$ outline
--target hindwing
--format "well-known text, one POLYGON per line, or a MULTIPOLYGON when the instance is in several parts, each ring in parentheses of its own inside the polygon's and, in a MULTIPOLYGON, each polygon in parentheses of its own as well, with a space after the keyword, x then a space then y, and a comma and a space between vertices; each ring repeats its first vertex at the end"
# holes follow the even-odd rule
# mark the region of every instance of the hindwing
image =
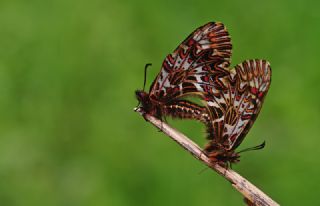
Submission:
POLYGON ((271 71, 269 63, 264 60, 247 60, 242 63, 237 65, 230 71, 230 75, 219 79, 222 83, 222 88, 218 89, 212 86, 210 92, 205 96, 212 121, 211 120, 211 125, 208 125, 209 129, 209 137, 213 142, 222 144, 226 150, 234 150, 242 141, 245 136, 248 132, 256 118, 261 108, 265 96, 269 89, 271 77, 271 71))

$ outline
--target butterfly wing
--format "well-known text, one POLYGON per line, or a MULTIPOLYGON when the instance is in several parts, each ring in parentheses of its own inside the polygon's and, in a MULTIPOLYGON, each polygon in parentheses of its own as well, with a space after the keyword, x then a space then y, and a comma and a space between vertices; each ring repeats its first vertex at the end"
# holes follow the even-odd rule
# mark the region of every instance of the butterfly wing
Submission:
POLYGON ((225 26, 221 23, 210 22, 197 29, 192 33, 177 47, 173 53, 168 55, 164 61, 160 72, 150 88, 150 97, 152 100, 168 104, 185 95, 200 95, 205 101, 210 114, 211 123, 208 127, 210 139, 223 145, 225 149, 231 150, 236 148, 241 142, 251 127, 261 108, 265 94, 267 93, 270 83, 271 72, 269 63, 263 60, 248 60, 236 66, 231 70, 226 69, 230 64, 231 51, 232 47, 230 38, 225 26))
POLYGON ((230 38, 225 26, 221 23, 210 22, 200 27, 193 32, 176 48, 174 52, 166 57, 164 61, 160 72, 150 88, 150 97, 154 100, 164 102, 170 101, 182 95, 185 95, 191 93, 202 95, 203 90, 200 87, 198 83, 201 83, 207 80, 208 76, 213 72, 212 70, 216 68, 222 70, 219 72, 215 72, 219 75, 229 75, 223 68, 227 67, 230 63, 231 51, 232 47, 230 38))
POLYGON ((218 90, 212 86, 210 93, 206 95, 208 109, 209 109, 212 121, 209 127, 209 137, 213 142, 222 144, 225 149, 229 150, 233 150, 238 147, 251 127, 260 111, 264 98, 268 91, 270 85, 271 75, 271 69, 269 63, 264 60, 247 60, 230 70, 230 75, 219 79, 222 84, 222 88, 218 90))

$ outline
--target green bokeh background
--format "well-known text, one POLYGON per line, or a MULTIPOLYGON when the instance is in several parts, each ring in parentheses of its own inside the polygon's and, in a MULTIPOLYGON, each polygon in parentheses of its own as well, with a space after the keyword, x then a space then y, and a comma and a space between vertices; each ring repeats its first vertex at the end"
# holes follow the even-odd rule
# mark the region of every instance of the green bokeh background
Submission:
MULTIPOLYGON (((144 64, 152 61, 153 65, 148 74, 148 87, 159 71, 163 59, 194 29, 210 21, 221 21, 226 25, 232 37, 233 49, 232 65, 251 58, 264 58, 270 61, 273 69, 272 84, 260 116, 240 148, 246 148, 267 141, 267 146, 264 150, 243 154, 241 162, 233 168, 283 205, 319 205, 320 166, 319 162, 320 66, 319 52, 320 38, 320 23, 319 3, 315 1, 256 1, 252 0, 232 1, 174 1, 84 0, 30 1, 2 0, 0 4, 0 206, 35 206, 128 205, 242 205, 242 197, 222 178, 209 170, 198 174, 205 167, 133 111, 137 103, 133 91, 142 87, 144 64)), ((204 144, 204 127, 195 121, 169 121, 173 125, 180 129, 200 144, 204 144)))

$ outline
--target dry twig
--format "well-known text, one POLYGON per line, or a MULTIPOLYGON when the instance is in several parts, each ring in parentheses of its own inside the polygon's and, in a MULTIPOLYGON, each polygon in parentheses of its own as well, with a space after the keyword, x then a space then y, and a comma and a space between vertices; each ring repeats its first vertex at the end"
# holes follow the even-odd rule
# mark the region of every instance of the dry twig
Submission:
POLYGON ((212 164, 207 156, 203 153, 201 148, 187 137, 183 134, 176 130, 160 120, 152 116, 147 114, 140 108, 136 108, 135 111, 142 115, 145 119, 161 130, 172 139, 175 141, 186 150, 188 151, 196 158, 218 173, 231 183, 233 187, 241 193, 244 197, 245 201, 248 205, 267 206, 277 206, 280 205, 273 200, 251 183, 247 180, 234 171, 230 169, 226 169, 217 164, 212 164))

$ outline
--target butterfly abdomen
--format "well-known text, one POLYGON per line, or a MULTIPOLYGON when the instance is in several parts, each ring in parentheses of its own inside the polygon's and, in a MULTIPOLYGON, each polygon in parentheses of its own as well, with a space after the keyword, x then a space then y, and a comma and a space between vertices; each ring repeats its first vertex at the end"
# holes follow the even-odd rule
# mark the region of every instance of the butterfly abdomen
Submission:
POLYGON ((166 116, 170 116, 174 118, 189 119, 194 119, 204 123, 207 124, 211 121, 208 113, 206 108, 185 100, 179 100, 170 104, 164 105, 163 108, 163 112, 166 116))

